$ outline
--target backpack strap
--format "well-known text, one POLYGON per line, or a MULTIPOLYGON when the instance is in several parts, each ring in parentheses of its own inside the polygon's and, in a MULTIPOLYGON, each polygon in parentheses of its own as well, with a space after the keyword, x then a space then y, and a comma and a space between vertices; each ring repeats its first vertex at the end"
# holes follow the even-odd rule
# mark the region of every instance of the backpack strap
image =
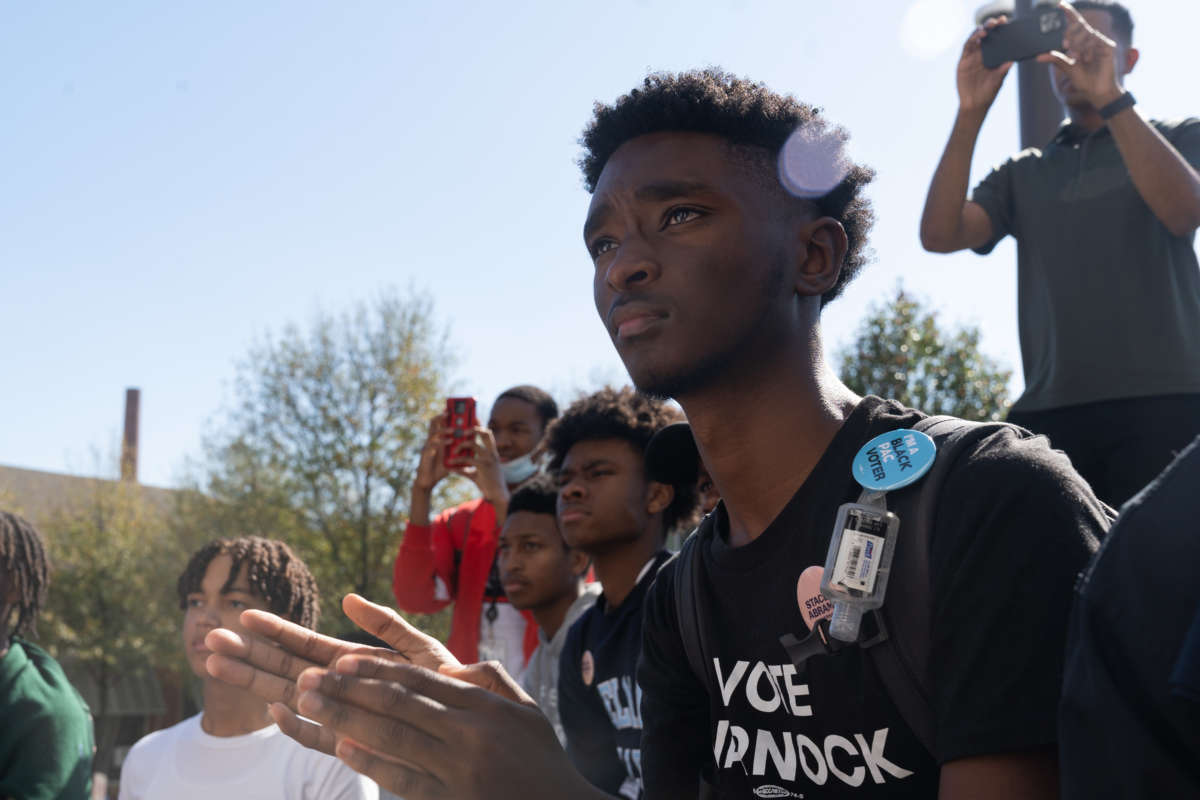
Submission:
POLYGON ((899 712, 927 750, 934 754, 936 725, 932 703, 933 689, 929 675, 929 653, 931 645, 932 587, 930 564, 931 543, 942 486, 961 455, 987 436, 1005 427, 1005 423, 977 423, 946 416, 932 416, 922 420, 912 427, 930 436, 937 446, 936 458, 929 472, 909 491, 899 490, 887 495, 888 508, 900 518, 900 527, 886 599, 880 611, 886 639, 866 650, 899 712))
MULTIPOLYGON (((947 416, 924 417, 912 427, 930 436, 937 446, 937 457, 929 472, 909 490, 899 490, 886 496, 889 508, 901 521, 886 600, 877 617, 881 634, 865 648, 899 713, 928 752, 934 753, 936 724, 931 700, 933 693, 928 669, 931 640, 932 593, 930 563, 930 545, 941 488, 960 456, 987 436, 1009 426, 1005 423, 978 423, 947 416)), ((704 686, 712 685, 712 649, 703 620, 709 616, 701 566, 697 560, 698 530, 687 538, 677 556, 674 593, 680 636, 691 669, 704 686)))
MULTIPOLYGON (((681 640, 691 669, 703 687, 711 686, 710 677, 715 678, 711 657, 712 649, 708 637, 707 629, 702 620, 708 618, 708 604, 704 588, 700 560, 702 556, 696 552, 700 544, 698 526, 686 539, 676 557, 677 561, 673 592, 676 605, 676 613, 681 640)), ((701 774, 698 778, 698 800, 715 800, 716 792, 701 774)))
POLYGON ((677 562, 674 579, 674 596, 681 640, 691 669, 703 686, 708 686, 712 661, 709 655, 712 649, 708 641, 707 626, 702 621, 708 617, 708 606, 704 589, 702 585, 703 577, 699 560, 701 556, 697 553, 699 533, 698 527, 686 539, 676 557, 677 562))

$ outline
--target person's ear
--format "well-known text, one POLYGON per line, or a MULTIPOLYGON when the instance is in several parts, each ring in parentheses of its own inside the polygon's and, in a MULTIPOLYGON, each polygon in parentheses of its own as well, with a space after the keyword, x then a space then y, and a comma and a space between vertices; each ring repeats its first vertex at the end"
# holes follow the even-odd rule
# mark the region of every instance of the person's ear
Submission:
POLYGON ((821 296, 834 287, 840 274, 848 248, 848 239, 841 223, 830 217, 821 217, 802 224, 797 233, 800 238, 797 267, 795 271, 795 290, 802 296, 821 296))
POLYGON ((591 565, 591 559, 587 555, 577 548, 571 548, 568 552, 568 563, 571 574, 577 579, 581 579, 585 577, 591 565))
POLYGON ((648 514, 652 515, 660 513, 668 508, 674 499, 674 488, 672 485, 655 481, 650 481, 647 496, 646 509, 648 514))
POLYGON ((1140 52, 1137 48, 1131 47, 1127 47, 1125 53, 1122 76, 1129 74, 1134 68, 1140 57, 1140 52))

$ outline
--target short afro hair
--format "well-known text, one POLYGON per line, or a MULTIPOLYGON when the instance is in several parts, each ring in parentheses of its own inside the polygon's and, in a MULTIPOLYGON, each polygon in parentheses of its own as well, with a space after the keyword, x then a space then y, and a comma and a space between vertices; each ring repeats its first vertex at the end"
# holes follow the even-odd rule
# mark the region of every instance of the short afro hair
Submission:
POLYGON ((212 541, 193 554, 176 585, 181 609, 186 609, 188 595, 199 592, 206 571, 213 559, 222 554, 230 556, 233 565, 221 591, 230 589, 244 565, 252 593, 264 600, 272 612, 307 628, 315 628, 319 615, 319 594, 316 582, 305 563, 283 542, 255 536, 232 539, 220 539, 212 541))
MULTIPOLYGON (((646 446, 655 433, 667 425, 684 419, 680 411, 663 401, 638 392, 629 386, 619 389, 607 387, 574 402, 547 432, 544 447, 550 456, 549 469, 557 473, 571 447, 582 441, 617 439, 628 442, 636 452, 644 454, 646 446)), ((694 519, 698 500, 694 482, 674 484, 674 500, 663 513, 663 530, 668 533, 678 526, 690 524, 694 519)))
MULTIPOLYGON (((676 73, 659 72, 648 75, 640 88, 635 88, 611 105, 596 103, 592 120, 579 140, 585 151, 579 161, 587 190, 592 193, 609 158, 626 142, 639 136, 666 131, 706 133, 720 136, 736 147, 757 148, 769 156, 772 183, 785 193, 774 168, 782 148, 792 134, 803 126, 826 132, 830 125, 821 115, 820 109, 768 89, 764 84, 735 77, 717 68, 676 73)), ((822 306, 838 296, 869 260, 866 239, 875 217, 863 190, 876 174, 867 166, 849 163, 845 176, 829 193, 810 199, 820 214, 838 220, 845 230, 849 245, 837 283, 821 297, 822 306)), ((836 127, 832 132, 842 143, 849 138, 845 131, 836 127)))
POLYGON ((1112 21, 1114 32, 1123 37, 1127 45, 1132 43, 1134 23, 1129 9, 1121 3, 1114 0, 1073 0, 1072 5, 1077 11, 1096 10, 1107 12, 1110 16, 1112 21))
POLYGON ((552 478, 545 474, 540 474, 521 485, 512 495, 509 502, 507 511, 508 515, 523 511, 530 513, 556 515, 557 491, 552 478))

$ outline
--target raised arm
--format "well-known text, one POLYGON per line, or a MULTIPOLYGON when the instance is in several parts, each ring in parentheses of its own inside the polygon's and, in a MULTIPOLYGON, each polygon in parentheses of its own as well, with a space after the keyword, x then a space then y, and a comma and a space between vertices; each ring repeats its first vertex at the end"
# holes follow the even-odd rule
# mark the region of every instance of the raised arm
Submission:
POLYGON ((439 577, 438 551, 451 547, 447 514, 431 520, 431 500, 434 487, 449 474, 441 458, 447 439, 444 429, 443 417, 439 415, 430 420, 429 434, 422 448, 421 456, 411 492, 410 515, 393 568, 393 593, 398 607, 411 613, 435 613, 452 603, 453 564, 443 558, 439 577), (446 584, 445 590, 439 593, 437 580, 440 576, 446 584))
POLYGON ((1117 113, 1109 122, 1109 128, 1139 193, 1155 215, 1174 236, 1188 236, 1200 226, 1200 174, 1163 135, 1131 108, 1117 113))
MULTIPOLYGON (((1200 226, 1200 175, 1178 150, 1130 106, 1118 112, 1106 122, 1138 192, 1155 215, 1171 233, 1177 236, 1188 236, 1200 226)), ((1040 62, 1052 64, 1066 74, 1074 85, 1096 109, 1101 109, 1122 97, 1125 93, 1117 78, 1116 67, 1118 48, 1115 42, 1091 26, 1082 15, 1067 3, 1061 3, 1068 22, 1062 51, 1056 51, 1037 57, 1040 62)), ((1136 63, 1136 50, 1129 49, 1127 69, 1136 63)))
POLYGON ((958 109, 951 135, 931 181, 920 225, 921 244, 927 251, 947 253, 984 245, 993 235, 992 225, 989 217, 982 207, 966 199, 972 158, 979 131, 1011 65, 1006 64, 991 70, 982 65, 981 42, 988 30, 1007 21, 1001 17, 989 21, 970 36, 964 46, 957 69, 958 109))
POLYGON ((433 491, 436 485, 449 474, 443 462, 442 455, 448 439, 444 429, 444 418, 440 414, 431 419, 429 426, 429 434, 423 446, 417 472, 411 491, 411 498, 409 511, 411 524, 423 527, 430 526, 431 500, 433 491))

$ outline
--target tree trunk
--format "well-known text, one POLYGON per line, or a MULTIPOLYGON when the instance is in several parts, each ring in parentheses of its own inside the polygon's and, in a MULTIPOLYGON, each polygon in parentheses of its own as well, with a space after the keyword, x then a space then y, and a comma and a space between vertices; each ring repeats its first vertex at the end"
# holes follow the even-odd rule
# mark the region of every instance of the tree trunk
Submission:
POLYGON ((110 775, 114 774, 113 753, 119 726, 119 719, 109 714, 109 681, 112 675, 107 664, 101 664, 98 673, 93 674, 97 681, 99 692, 99 700, 97 712, 94 718, 96 752, 93 763, 93 770, 110 775))

